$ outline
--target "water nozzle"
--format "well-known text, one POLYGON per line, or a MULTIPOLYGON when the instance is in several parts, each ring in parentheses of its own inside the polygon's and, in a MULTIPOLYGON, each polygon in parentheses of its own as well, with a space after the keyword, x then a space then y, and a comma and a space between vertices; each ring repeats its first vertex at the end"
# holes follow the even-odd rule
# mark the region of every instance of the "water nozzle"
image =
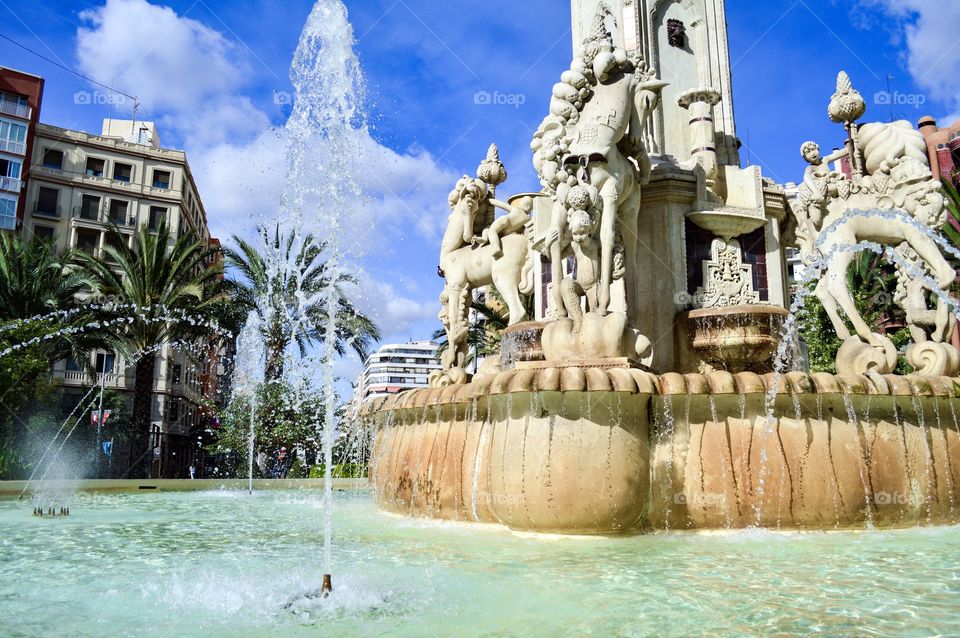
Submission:
POLYGON ((323 597, 327 597, 333 592, 332 585, 332 580, 330 574, 323 574, 323 581, 321 590, 321 594, 323 597))

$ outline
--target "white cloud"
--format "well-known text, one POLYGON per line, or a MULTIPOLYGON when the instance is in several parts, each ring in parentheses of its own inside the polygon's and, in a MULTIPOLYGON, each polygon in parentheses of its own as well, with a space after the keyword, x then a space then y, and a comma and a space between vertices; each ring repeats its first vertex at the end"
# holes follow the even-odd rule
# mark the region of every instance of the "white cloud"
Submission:
MULTIPOLYGON (((205 206, 212 234, 226 241, 233 234, 252 239, 255 226, 276 217, 283 193, 287 169, 285 129, 275 125, 246 95, 248 69, 242 49, 219 32, 163 6, 150 4, 145 0, 107 0, 103 6, 80 13, 84 25, 78 31, 77 54, 81 69, 93 78, 138 96, 149 115, 183 142, 205 206)), ((367 271, 361 274, 357 305, 376 319, 388 339, 425 338, 437 325, 439 284, 432 266, 423 271, 423 262, 432 264, 449 212, 447 196, 460 174, 443 167, 427 150, 416 148, 402 153, 389 148, 364 133, 356 141, 365 164, 361 177, 367 196, 366 209, 343 211, 355 222, 349 235, 352 242, 363 244, 367 271), (426 280, 437 286, 417 284, 426 280)), ((322 236, 323 228, 308 228, 322 236)))
POLYGON ((82 11, 79 16, 85 25, 79 28, 77 34, 77 53, 80 69, 94 79, 134 95, 150 111, 171 111, 182 113, 201 107, 211 98, 232 92, 242 86, 250 71, 236 45, 216 31, 195 20, 178 15, 172 8, 151 4, 145 0, 108 0, 102 7, 82 11))
POLYGON ((928 97, 941 103, 955 112, 960 111, 960 41, 957 31, 960 26, 960 2, 937 0, 863 0, 862 5, 880 9, 887 17, 897 21, 894 25, 906 46, 904 54, 904 62, 914 81, 919 88, 929 93, 928 97))

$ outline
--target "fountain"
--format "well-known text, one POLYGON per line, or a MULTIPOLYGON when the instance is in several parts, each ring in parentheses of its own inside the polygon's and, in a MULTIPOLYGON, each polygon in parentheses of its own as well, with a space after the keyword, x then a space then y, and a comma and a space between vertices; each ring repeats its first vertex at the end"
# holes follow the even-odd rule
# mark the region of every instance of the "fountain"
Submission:
POLYGON ((451 211, 440 254, 442 320, 450 345, 431 387, 371 401, 360 412, 375 435, 369 476, 379 508, 408 516, 501 524, 514 530, 571 534, 610 534, 655 530, 773 527, 780 529, 872 528, 957 522, 955 486, 960 479, 958 421, 960 354, 948 341, 957 324, 946 291, 956 274, 941 254, 947 245, 936 234, 945 217, 944 197, 929 167, 923 137, 905 122, 859 124, 866 107, 844 72, 829 105, 830 117, 847 131, 844 149, 824 159, 811 141, 801 149, 809 165, 795 197, 762 175, 759 168, 738 166, 727 72, 720 87, 673 85, 691 81, 682 64, 670 64, 678 78, 659 77, 653 63, 667 63, 674 54, 665 43, 638 42, 628 50, 623 26, 626 16, 602 2, 574 12, 576 57, 553 88, 548 111, 530 146, 543 191, 500 201, 494 193, 508 178, 494 145, 474 176, 460 179, 450 197, 451 211), (893 375, 900 354, 885 335, 874 334, 858 313, 846 282, 846 270, 857 251, 876 250, 898 268, 898 302, 907 313, 914 344, 905 351, 914 375, 893 375), (475 289, 494 285, 511 313, 500 356, 488 358, 472 376, 466 368, 469 303, 475 289), (808 373, 798 367, 796 314, 811 293, 822 303, 844 343, 837 357, 838 374, 808 373), (793 304, 789 303, 783 246, 797 245, 807 269, 793 304), (533 291, 537 316, 527 317, 520 299, 533 291))

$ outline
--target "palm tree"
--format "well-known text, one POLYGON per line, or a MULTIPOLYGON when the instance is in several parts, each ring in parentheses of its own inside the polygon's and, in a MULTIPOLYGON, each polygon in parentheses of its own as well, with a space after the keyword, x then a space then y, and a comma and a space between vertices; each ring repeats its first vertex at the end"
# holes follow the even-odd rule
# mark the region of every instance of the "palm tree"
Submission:
POLYGON ((51 364, 70 355, 77 355, 104 344, 98 333, 83 329, 93 320, 92 314, 78 305, 78 295, 89 289, 90 282, 86 273, 76 265, 77 250, 59 252, 51 242, 39 239, 25 241, 19 235, 3 234, 0 238, 0 324, 8 324, 4 331, 9 335, 15 334, 24 340, 40 335, 57 332, 61 335, 54 339, 45 339, 39 344, 44 355, 51 364), (46 316, 44 320, 27 322, 14 327, 9 323, 33 318, 46 316), (55 313, 71 311, 69 315, 56 316, 55 313), (76 331, 62 330, 66 328, 82 328, 76 331))
POLYGON ((108 335, 115 347, 123 354, 135 359, 135 373, 132 418, 135 435, 134 445, 146 452, 150 430, 155 366, 157 357, 156 348, 167 341, 208 338, 211 332, 209 327, 195 320, 211 316, 222 298, 217 289, 222 277, 222 265, 214 258, 216 250, 208 247, 189 233, 171 245, 170 228, 164 222, 155 233, 142 226, 133 239, 133 246, 128 246, 126 238, 115 228, 108 231, 108 240, 104 249, 106 259, 102 260, 84 253, 79 254, 79 262, 89 275, 94 292, 114 298, 117 304, 137 307, 137 311, 128 322, 108 325, 108 335))
POLYGON ((4 233, 0 238, 0 322, 29 318, 75 307, 76 296, 86 288, 87 281, 83 272, 71 267, 75 254, 71 251, 59 254, 51 242, 40 240, 24 241, 20 236, 4 233))
POLYGON ((295 343, 303 354, 311 344, 324 341, 328 322, 324 293, 333 283, 339 298, 335 347, 337 354, 343 357, 349 346, 362 360, 368 356, 370 345, 381 338, 380 330, 373 321, 359 311, 348 298, 345 288, 358 284, 356 278, 344 272, 337 272, 332 282, 325 256, 328 246, 309 233, 298 242, 295 234, 282 235, 278 223, 272 235, 265 229, 261 229, 261 237, 268 253, 281 267, 273 267, 262 251, 237 236, 232 236, 236 249, 226 247, 224 251, 227 263, 242 276, 242 280, 229 279, 226 284, 236 304, 247 311, 256 311, 260 318, 266 346, 266 363, 265 378, 268 382, 279 381, 284 374, 286 348, 295 343))
MULTIPOLYGON (((467 342, 470 352, 468 364, 479 358, 499 354, 502 332, 509 326, 509 311, 499 291, 493 286, 488 286, 484 299, 472 298, 470 306, 472 319, 468 327, 467 342)), ((448 347, 447 335, 444 329, 440 328, 433 333, 432 340, 439 344, 437 353, 438 359, 448 347)), ((527 316, 531 318, 534 314, 534 296, 522 297, 527 316)))
POLYGON ((87 289, 87 278, 73 263, 73 251, 58 252, 51 242, 35 239, 27 242, 18 235, 2 233, 0 237, 0 351, 16 348, 0 361, 0 397, 5 408, 0 416, 0 475, 11 476, 26 469, 32 456, 27 450, 27 417, 36 413, 38 402, 51 388, 44 381, 54 363, 71 355, 78 359, 82 353, 104 345, 97 332, 87 329, 93 318, 84 306, 77 305, 77 295, 87 289))

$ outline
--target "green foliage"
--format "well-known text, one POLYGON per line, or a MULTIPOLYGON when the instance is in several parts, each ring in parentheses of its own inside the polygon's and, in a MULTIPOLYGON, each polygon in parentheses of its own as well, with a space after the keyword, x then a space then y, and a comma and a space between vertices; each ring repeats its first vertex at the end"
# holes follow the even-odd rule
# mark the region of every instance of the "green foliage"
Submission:
MULTIPOLYGON (((894 267, 884 261, 879 255, 865 252, 859 254, 850 267, 847 274, 847 284, 853 294, 857 309, 873 331, 887 335, 901 353, 912 341, 910 333, 905 327, 904 313, 894 302, 896 279, 894 267)), ((807 297, 804 308, 797 314, 801 337, 806 345, 810 371, 836 373, 835 362, 837 352, 842 344, 823 306, 812 293, 817 281, 810 284, 811 295, 807 297)), ((905 375, 913 370, 902 358, 894 372, 905 375)))
MULTIPOLYGON (((297 388, 280 381, 263 384, 257 389, 252 408, 250 397, 237 397, 229 403, 220 420, 220 426, 214 433, 214 441, 208 448, 209 453, 217 455, 234 455, 246 459, 252 409, 255 438, 255 457, 262 453, 271 458, 283 447, 292 460, 294 450, 299 449, 306 453, 308 458, 315 458, 319 449, 318 430, 325 417, 325 408, 318 392, 310 387, 297 388)), ((245 463, 237 463, 236 474, 245 477, 247 470, 245 463)))
MULTIPOLYGON (((467 342, 470 352, 470 363, 475 355, 477 358, 498 355, 500 351, 500 343, 502 332, 509 326, 509 310, 499 291, 492 285, 486 288, 486 301, 472 299, 470 307, 476 319, 469 324, 467 342)), ((448 347, 447 335, 444 329, 440 328, 433 333, 432 340, 440 345, 437 353, 438 359, 448 347)), ((521 296, 528 317, 532 318, 534 314, 534 296, 521 296)))
POLYGON ((349 347, 362 359, 366 359, 371 344, 381 338, 379 327, 353 305, 347 291, 358 283, 351 274, 338 272, 333 280, 326 258, 328 246, 311 235, 304 236, 299 242, 293 234, 283 236, 278 224, 272 236, 265 230, 261 230, 262 250, 235 236, 233 240, 238 249, 224 248, 227 264, 241 277, 224 282, 236 306, 235 313, 244 319, 249 311, 259 313, 267 351, 266 380, 278 381, 283 375, 287 348, 294 343, 303 354, 310 345, 324 340, 328 323, 328 310, 325 292, 333 285, 338 294, 339 304, 336 317, 337 333, 334 345, 338 355, 343 356, 349 347), (307 321, 296 323, 291 319, 305 313, 307 321), (291 266, 271 271, 272 262, 291 266))

